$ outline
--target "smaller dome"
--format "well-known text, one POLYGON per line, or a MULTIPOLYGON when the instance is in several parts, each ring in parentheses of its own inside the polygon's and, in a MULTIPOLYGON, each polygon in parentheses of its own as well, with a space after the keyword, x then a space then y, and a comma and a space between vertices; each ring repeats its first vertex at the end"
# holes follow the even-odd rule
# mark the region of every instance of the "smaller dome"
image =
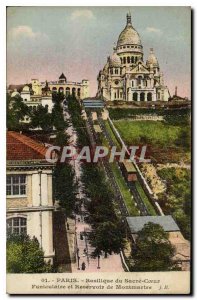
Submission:
POLYGON ((12 92, 11 96, 12 98, 18 96, 20 96, 20 93, 19 92, 15 90, 16 91, 12 92))
POLYGON ((110 56, 109 63, 110 67, 120 67, 121 66, 121 62, 120 58, 115 51, 111 57, 110 56))
POLYGON ((24 86, 22 91, 25 92, 30 92, 30 89, 28 85, 26 85, 24 86))
POLYGON ((152 64, 154 66, 158 66, 159 64, 157 58, 154 53, 153 48, 151 48, 150 51, 147 62, 147 66, 148 65, 152 64))

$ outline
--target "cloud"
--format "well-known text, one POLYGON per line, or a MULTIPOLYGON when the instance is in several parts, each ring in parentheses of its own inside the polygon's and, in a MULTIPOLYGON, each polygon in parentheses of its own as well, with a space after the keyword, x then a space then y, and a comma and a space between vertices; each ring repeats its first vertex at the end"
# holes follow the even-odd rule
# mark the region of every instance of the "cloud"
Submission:
POLYGON ((96 18, 95 17, 92 11, 88 9, 83 9, 85 10, 75 10, 71 15, 71 20, 75 20, 79 18, 92 19, 96 18))
POLYGON ((146 30, 146 32, 153 33, 161 34, 163 32, 159 29, 154 27, 147 27, 146 30))
POLYGON ((46 35, 39 32, 34 32, 31 27, 24 25, 19 25, 21 26, 14 27, 10 29, 8 33, 11 38, 13 39, 17 39, 21 37, 29 38, 30 39, 34 39, 38 37, 46 36, 46 35))

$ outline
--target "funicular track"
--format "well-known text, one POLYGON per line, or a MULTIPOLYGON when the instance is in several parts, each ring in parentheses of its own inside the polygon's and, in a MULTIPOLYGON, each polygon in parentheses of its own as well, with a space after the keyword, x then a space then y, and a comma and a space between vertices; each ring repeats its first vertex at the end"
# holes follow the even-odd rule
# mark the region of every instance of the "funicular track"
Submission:
MULTIPOLYGON (((129 182, 131 183, 127 183, 129 190, 130 188, 131 193, 133 196, 138 208, 140 212, 140 215, 145 215, 143 216, 150 215, 147 208, 142 199, 136 187, 135 182, 129 182)), ((105 136, 110 146, 111 147, 116 146, 107 129, 106 128, 105 124, 103 120, 99 115, 98 118, 98 122, 101 128, 103 133, 105 136)), ((108 167, 113 175, 110 166, 108 166, 108 167)), ((119 162, 117 162, 119 166, 120 168, 119 162)), ((115 181, 115 178, 114 179, 115 181)), ((124 200, 123 201, 124 203, 124 200)))

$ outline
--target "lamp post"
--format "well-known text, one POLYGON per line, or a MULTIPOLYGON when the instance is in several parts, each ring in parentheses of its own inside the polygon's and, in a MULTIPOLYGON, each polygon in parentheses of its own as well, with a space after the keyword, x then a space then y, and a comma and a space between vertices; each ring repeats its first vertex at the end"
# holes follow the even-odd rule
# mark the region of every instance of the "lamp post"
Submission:
POLYGON ((77 248, 77 254, 78 268, 76 269, 80 270, 79 263, 80 258, 79 255, 79 248, 77 248))
POLYGON ((99 265, 100 261, 100 255, 98 255, 98 264, 97 269, 100 269, 100 263, 99 265))

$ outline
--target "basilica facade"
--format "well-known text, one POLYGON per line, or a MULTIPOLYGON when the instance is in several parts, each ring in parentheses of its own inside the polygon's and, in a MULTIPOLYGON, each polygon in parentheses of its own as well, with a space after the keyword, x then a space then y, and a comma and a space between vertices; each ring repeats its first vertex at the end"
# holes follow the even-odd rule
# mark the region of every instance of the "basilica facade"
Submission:
POLYGON ((98 80, 98 89, 97 96, 107 101, 114 101, 114 100, 131 102, 134 101, 168 101, 170 95, 167 86, 164 85, 163 74, 160 70, 159 62, 152 48, 151 49, 146 63, 144 62, 143 53, 143 48, 139 34, 132 25, 131 19, 131 15, 127 13, 127 21, 126 26, 120 34, 117 43, 116 47, 114 47, 114 52, 111 56, 107 58, 107 62, 104 67, 99 73, 97 80, 98 80))

